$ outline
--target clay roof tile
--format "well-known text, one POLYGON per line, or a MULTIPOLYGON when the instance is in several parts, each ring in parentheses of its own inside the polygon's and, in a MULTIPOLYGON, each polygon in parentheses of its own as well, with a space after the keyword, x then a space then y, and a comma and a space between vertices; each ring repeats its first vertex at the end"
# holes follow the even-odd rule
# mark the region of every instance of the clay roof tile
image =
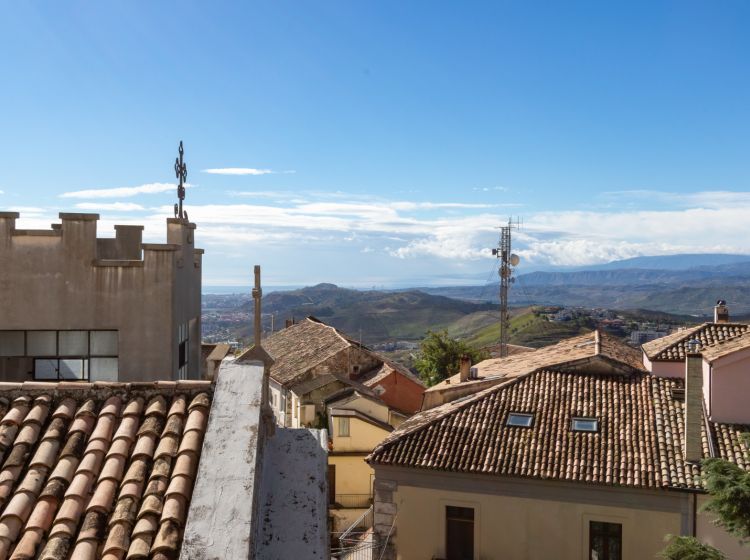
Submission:
POLYGON ((194 397, 189 406, 187 410, 191 411, 196 408, 210 409, 210 397, 205 393, 200 393, 194 397))
POLYGON ((77 405, 76 401, 71 398, 64 398, 57 406, 53 414, 53 418, 61 418, 69 420, 73 419, 76 413, 77 405))
POLYGON ((193 485, 211 397, 210 383, 191 384, 159 383, 143 384, 140 392, 125 384, 48 383, 0 385, 0 512, 0 557, 27 558, 39 557, 47 560, 156 557, 163 554, 176 559, 179 551, 190 491, 193 485), (2 395, 3 390, 30 392, 12 400, 2 395), (157 533, 161 534, 160 548, 151 551, 157 533), (159 522, 166 504, 164 524, 159 522), (189 433, 181 433, 189 425, 189 433))
POLYGON ((150 400, 147 406, 145 414, 147 416, 157 415, 160 416, 165 416, 167 408, 165 399, 160 395, 150 400))

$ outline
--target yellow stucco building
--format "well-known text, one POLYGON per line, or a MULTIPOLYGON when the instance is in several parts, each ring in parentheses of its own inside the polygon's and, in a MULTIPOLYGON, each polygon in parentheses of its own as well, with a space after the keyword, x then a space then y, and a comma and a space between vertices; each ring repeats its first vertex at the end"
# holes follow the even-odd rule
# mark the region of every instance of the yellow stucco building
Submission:
POLYGON ((366 463, 365 458, 405 419, 403 415, 391 409, 370 392, 364 389, 348 388, 333 395, 326 401, 329 423, 330 448, 329 453, 329 509, 334 532, 340 532, 350 527, 372 504, 372 487, 374 475, 373 469, 366 463))

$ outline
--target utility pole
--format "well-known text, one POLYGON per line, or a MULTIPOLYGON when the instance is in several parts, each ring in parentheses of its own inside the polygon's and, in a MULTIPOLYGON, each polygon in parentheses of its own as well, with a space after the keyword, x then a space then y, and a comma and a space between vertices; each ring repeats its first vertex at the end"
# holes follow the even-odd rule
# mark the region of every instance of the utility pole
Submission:
POLYGON ((520 228, 521 222, 517 218, 515 222, 510 217, 507 225, 499 227, 501 231, 498 248, 492 250, 493 255, 500 259, 500 264, 498 272, 500 279, 500 358, 508 356, 508 346, 510 335, 510 320, 508 300, 509 287, 515 280, 513 276, 514 267, 518 265, 520 261, 519 257, 511 252, 511 230, 520 228))

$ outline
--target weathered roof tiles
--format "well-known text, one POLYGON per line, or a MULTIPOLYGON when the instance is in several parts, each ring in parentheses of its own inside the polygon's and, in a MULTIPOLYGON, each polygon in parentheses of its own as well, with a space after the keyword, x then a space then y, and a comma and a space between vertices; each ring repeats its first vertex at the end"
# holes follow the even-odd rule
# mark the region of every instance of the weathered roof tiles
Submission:
MULTIPOLYGON (((547 479, 644 488, 684 488, 697 489, 701 487, 699 465, 683 460, 684 424, 684 402, 675 398, 674 389, 684 389, 684 380, 655 377, 645 372, 618 375, 561 371, 543 369, 509 381, 461 401, 456 401, 418 414, 405 422, 376 448, 368 459, 370 463, 446 471, 547 479), (597 418, 599 425, 596 433, 576 432, 571 429, 571 419, 576 416, 597 418), (506 425, 509 412, 533 413, 533 424, 529 428, 506 425)), ((704 427, 701 433, 704 457, 718 456, 744 466, 746 449, 738 435, 749 427, 709 423, 710 433, 704 427)))
POLYGON ((207 422, 212 390, 209 383, 140 384, 136 389, 122 384, 81 384, 73 388, 68 384, 5 384, 0 391, 0 460, 0 560, 40 558, 46 560, 77 559, 176 558, 179 553, 183 530, 207 422))
POLYGON ((705 349, 740 336, 748 331, 750 325, 739 323, 705 323, 695 327, 684 329, 668 335, 643 344, 641 349, 651 361, 683 361, 686 356, 688 342, 694 339, 699 341, 702 348, 705 349))

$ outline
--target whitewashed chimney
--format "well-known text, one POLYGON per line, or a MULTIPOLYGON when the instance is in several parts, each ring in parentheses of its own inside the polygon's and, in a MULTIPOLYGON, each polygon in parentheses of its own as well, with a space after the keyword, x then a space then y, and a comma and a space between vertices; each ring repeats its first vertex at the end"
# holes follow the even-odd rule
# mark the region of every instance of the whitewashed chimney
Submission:
POLYGON ((703 360, 697 340, 691 340, 688 344, 688 351, 686 356, 685 399, 684 415, 685 419, 684 442, 684 455, 685 461, 695 462, 702 458, 702 448, 701 429, 703 421, 703 360))

